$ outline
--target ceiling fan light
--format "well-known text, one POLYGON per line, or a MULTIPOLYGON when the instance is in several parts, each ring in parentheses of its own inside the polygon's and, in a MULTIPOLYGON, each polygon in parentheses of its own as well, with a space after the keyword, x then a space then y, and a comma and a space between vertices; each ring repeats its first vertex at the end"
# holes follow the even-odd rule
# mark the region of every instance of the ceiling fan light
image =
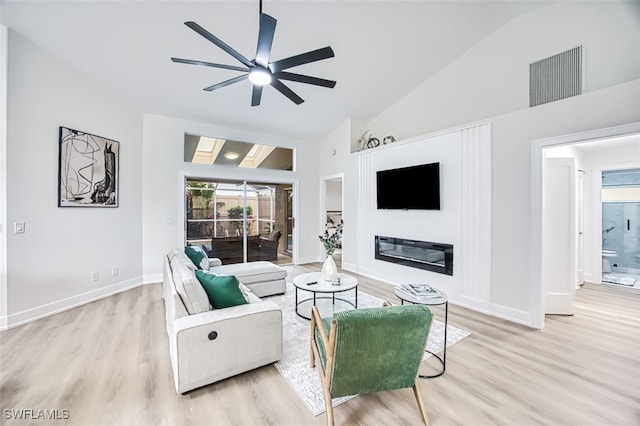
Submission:
POLYGON ((266 85, 271 83, 272 78, 271 74, 267 71, 263 69, 259 68, 253 68, 249 73, 249 80, 254 84, 262 86, 266 85))

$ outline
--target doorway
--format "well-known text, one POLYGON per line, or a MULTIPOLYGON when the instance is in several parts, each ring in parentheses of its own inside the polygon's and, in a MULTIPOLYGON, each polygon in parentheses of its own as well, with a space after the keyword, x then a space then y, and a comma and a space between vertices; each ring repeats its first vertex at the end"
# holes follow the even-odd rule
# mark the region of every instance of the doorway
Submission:
MULTIPOLYGON (((343 196, 343 174, 328 176, 321 178, 321 207, 322 205, 320 235, 327 229, 330 233, 343 219, 343 207, 344 203, 343 196)), ((343 250, 342 241, 334 253, 334 260, 341 263, 343 250)))
POLYGON ((185 178, 185 244, 201 244, 207 251, 210 257, 219 258, 225 264, 229 264, 256 261, 268 261, 278 264, 292 264, 293 243, 291 223, 293 223, 293 197, 292 184, 285 184, 265 182, 195 178, 185 178))
POLYGON ((602 200, 601 206, 602 210, 602 283, 611 285, 635 288, 640 288, 640 168, 603 170, 601 182, 602 200))
MULTIPOLYGON (((586 173, 584 183, 590 182, 591 189, 584 191, 585 216, 582 231, 582 237, 584 245, 584 281, 600 283, 602 271, 602 214, 600 206, 600 187, 594 190, 600 179, 598 164, 586 164, 580 157, 580 152, 587 152, 598 149, 603 150, 597 155, 592 155, 594 162, 609 163, 623 162, 626 169, 640 161, 640 122, 631 124, 545 139, 533 141, 532 148, 532 227, 531 231, 532 251, 532 326, 543 329, 546 309, 545 302, 548 292, 554 291, 544 286, 543 271, 550 266, 545 264, 543 249, 543 234, 548 233, 543 218, 543 203, 545 189, 543 168, 547 149, 554 148, 565 151, 553 156, 578 158, 577 169, 583 169, 586 173), (616 155, 623 160, 615 160, 616 155)), ((567 250, 571 251, 570 255, 575 259, 579 249, 579 229, 577 225, 573 231, 575 244, 569 244, 567 250)), ((569 267, 578 269, 579 261, 569 267)), ((575 278, 578 273, 566 274, 575 278)), ((575 222, 580 223, 582 219, 577 217, 575 222)), ((578 172, 575 176, 577 186, 578 172)), ((564 288, 570 288, 565 282, 564 288)))

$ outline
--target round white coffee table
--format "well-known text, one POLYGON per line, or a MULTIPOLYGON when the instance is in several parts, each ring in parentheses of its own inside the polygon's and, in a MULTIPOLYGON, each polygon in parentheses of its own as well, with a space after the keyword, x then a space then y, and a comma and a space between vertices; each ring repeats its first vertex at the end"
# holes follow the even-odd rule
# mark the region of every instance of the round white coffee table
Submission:
POLYGON ((357 303, 358 297, 357 290, 358 280, 354 277, 343 273, 339 273, 340 285, 334 285, 330 282, 322 280, 320 272, 312 272, 296 276, 293 280, 293 284, 295 288, 295 311, 297 315, 310 321, 311 315, 307 316, 300 313, 300 306, 311 302, 313 306, 317 306, 317 299, 331 299, 333 308, 335 309, 335 301, 338 300, 345 303, 357 309, 357 303), (336 297, 336 293, 342 293, 353 289, 355 293, 355 302, 343 298, 336 297), (299 299, 298 292, 300 290, 311 292, 313 296, 303 299, 299 299))
POLYGON ((442 370, 438 373, 433 375, 418 375, 422 378, 434 378, 443 375, 446 369, 446 351, 447 347, 446 343, 447 337, 448 315, 448 298, 447 294, 436 288, 441 295, 441 297, 431 298, 421 298, 410 295, 396 288, 393 293, 400 299, 402 305, 406 301, 415 304, 432 305, 445 305, 444 337, 444 346, 442 359, 439 355, 427 350, 431 354, 437 359, 439 360, 442 366, 442 370))

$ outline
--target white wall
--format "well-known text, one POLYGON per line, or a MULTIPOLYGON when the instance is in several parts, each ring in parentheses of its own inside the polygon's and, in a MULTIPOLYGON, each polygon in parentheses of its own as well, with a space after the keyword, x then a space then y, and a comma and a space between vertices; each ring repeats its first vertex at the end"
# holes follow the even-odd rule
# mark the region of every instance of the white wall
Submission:
POLYGON ((90 80, 70 66, 57 60, 14 32, 9 31, 7 174, 7 222, 12 230, 15 221, 25 221, 26 234, 9 233, 7 243, 8 259, 8 323, 12 325, 91 300, 142 283, 141 220, 141 113, 122 101, 122 97, 99 82, 90 80), (58 162, 58 126, 66 126, 120 141, 120 206, 116 208, 57 208, 58 162), (90 273, 99 272, 99 281, 90 283, 90 273), (119 267, 119 276, 111 277, 112 266, 119 267))
MULTIPOLYGON (((427 282, 440 288, 454 297, 459 293, 460 264, 455 261, 459 261, 461 210, 461 136, 458 131, 434 137, 422 139, 407 143, 399 143, 365 151, 356 155, 368 157, 367 171, 356 192, 350 192, 349 197, 362 197, 365 201, 359 212, 359 218, 368 215, 368 226, 361 227, 359 233, 361 237, 359 271, 367 275, 374 276, 391 283, 406 282, 427 282), (377 171, 436 162, 440 163, 441 210, 378 210, 376 203, 376 175, 377 171), (374 239, 376 235, 450 244, 454 245, 454 275, 450 276, 420 269, 407 267, 374 259, 375 249, 374 239)), ((421 190, 426 190, 421 182, 407 182, 414 190, 415 197, 420 197, 421 190)))
MULTIPOLYGON (((357 208, 357 198, 348 195, 351 191, 355 191, 358 186, 358 179, 355 168, 355 159, 351 153, 351 138, 353 122, 349 118, 326 136, 318 143, 317 156, 319 177, 331 176, 338 174, 343 174, 343 189, 345 193, 343 199, 344 203, 342 207, 344 225, 342 251, 342 267, 351 270, 357 270, 356 224, 358 219, 356 214, 357 208), (335 148, 335 156, 333 153, 335 148)), ((316 248, 319 260, 324 257, 324 250, 322 245, 316 237, 316 248)), ((316 229, 319 236, 324 230, 324 218, 316 229)), ((319 188, 323 185, 323 181, 319 178, 318 183, 319 188)))
POLYGON ((326 180, 325 205, 325 209, 328 211, 342 211, 342 180, 326 180))
MULTIPOLYGON (((8 66, 7 62, 8 50, 8 30, 6 26, 0 24, 0 330, 6 327, 7 303, 7 226, 6 218, 7 210, 6 202, 7 180, 7 143, 6 139, 7 133, 7 74, 8 66)), ((0 23, 2 22, 2 8, 0 5, 0 23)))
POLYGON ((640 117, 640 80, 632 80, 640 77, 640 27, 637 22, 637 3, 633 12, 628 4, 569 2, 554 5, 515 19, 460 57, 440 73, 417 88, 369 123, 367 127, 375 130, 379 134, 388 133, 404 138, 480 120, 490 120, 492 125, 492 188, 491 311, 496 315, 527 324, 534 324, 540 301, 539 285, 531 283, 531 205, 532 193, 531 142, 537 139, 637 121, 640 117), (587 93, 571 98, 534 108, 528 108, 528 63, 583 43, 587 50, 587 93))
POLYGON ((299 263, 319 260, 316 232, 319 216, 319 200, 317 155, 315 146, 305 141, 291 140, 277 136, 182 120, 145 113, 143 123, 143 156, 142 165, 143 173, 142 186, 143 200, 142 212, 143 234, 142 238, 144 282, 156 282, 161 280, 163 254, 172 248, 184 246, 184 176, 247 180, 280 183, 294 183, 298 209, 295 213, 294 249, 297 254, 293 259, 299 263), (189 163, 183 162, 183 146, 185 133, 295 148, 295 171, 252 169, 189 163))
MULTIPOLYGON (((346 269, 383 280, 393 285, 405 282, 424 282, 434 285, 447 293, 451 302, 484 312, 490 313, 490 275, 491 228, 491 126, 486 123, 429 135, 425 135, 353 154, 359 186, 346 189, 345 198, 357 200, 354 216, 358 218, 354 226, 357 230, 354 242, 356 250, 354 265, 342 265, 346 269), (417 210, 411 211, 389 210, 378 210, 376 204, 376 171, 427 163, 440 162, 441 209, 436 211, 417 210), (375 260, 375 235, 453 244, 453 272, 452 276, 375 260)), ((408 182, 415 196, 420 198, 425 182, 408 182)))
POLYGON ((492 293, 496 311, 503 312, 503 316, 529 323, 533 320, 530 316, 539 298, 538 289, 529 279, 531 275, 532 183, 532 140, 545 138, 634 122, 640 120, 640 79, 632 82, 538 107, 492 118, 493 140, 493 204, 492 293))
MULTIPOLYGON (((298 171, 288 177, 299 183, 296 229, 299 251, 298 262, 320 260, 321 246, 318 241, 320 177, 344 172, 345 194, 358 192, 357 157, 349 154, 354 141, 367 127, 380 135, 393 134, 399 140, 492 117, 493 138, 492 252, 492 311, 501 316, 530 324, 537 293, 528 278, 531 274, 531 140, 640 120, 640 79, 640 29, 637 3, 566 2, 551 6, 513 20, 367 124, 348 120, 317 144, 215 126, 141 114, 110 89, 77 73, 72 67, 61 63, 12 32, 9 36, 9 97, 7 148, 7 226, 20 219, 27 222, 27 234, 8 234, 8 313, 13 324, 141 282, 159 279, 162 254, 170 247, 181 245, 182 175, 287 180, 281 172, 256 172, 182 163, 182 136, 185 131, 297 148, 298 171), (62 125, 84 130, 121 141, 121 203, 118 209, 57 209, 57 128, 62 125), (586 94, 533 109, 527 109, 528 63, 583 43, 586 52, 586 94), (100 271, 100 282, 89 284, 89 272, 100 271), (109 278, 111 265, 121 268, 118 279, 109 278), (86 248, 86 240, 100 242, 86 248), (34 269, 33 251, 39 267, 34 269)), ((345 246, 342 264, 357 268, 356 251, 347 248, 357 240, 355 223, 369 219, 357 216, 357 197, 344 196, 345 246)))
POLYGON ((585 85, 588 92, 640 78, 640 25, 638 21, 640 2, 576 2, 570 1, 555 4, 515 18, 457 59, 370 122, 365 128, 373 129, 374 133, 380 135, 393 134, 399 140, 480 120, 528 107, 528 64, 582 44, 585 48, 585 85))

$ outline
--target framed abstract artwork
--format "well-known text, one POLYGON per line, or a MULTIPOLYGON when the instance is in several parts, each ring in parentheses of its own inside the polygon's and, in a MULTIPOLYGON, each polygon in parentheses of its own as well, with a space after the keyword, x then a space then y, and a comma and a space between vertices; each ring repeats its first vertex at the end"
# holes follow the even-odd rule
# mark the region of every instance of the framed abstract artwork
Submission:
POLYGON ((58 207, 118 207, 119 197, 118 189, 119 171, 119 142, 84 132, 64 127, 59 127, 59 162, 58 185, 58 207))

